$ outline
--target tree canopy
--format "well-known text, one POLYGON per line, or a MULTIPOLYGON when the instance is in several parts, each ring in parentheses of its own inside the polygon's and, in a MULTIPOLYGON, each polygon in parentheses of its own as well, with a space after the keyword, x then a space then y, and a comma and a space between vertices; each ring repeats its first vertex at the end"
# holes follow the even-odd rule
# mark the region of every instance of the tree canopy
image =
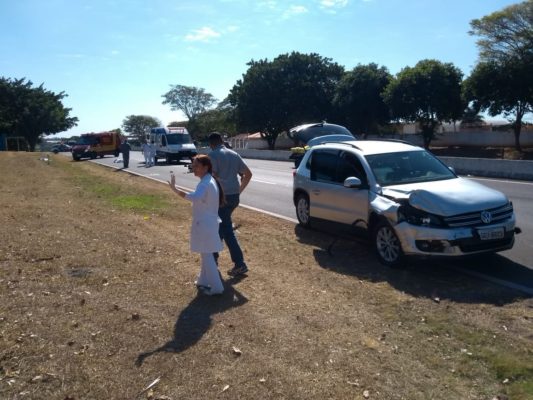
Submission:
POLYGON ((515 140, 515 148, 521 151, 520 136, 524 115, 533 112, 533 62, 519 62, 511 59, 507 61, 498 61, 482 62, 477 65, 464 83, 465 98, 471 101, 475 108, 485 110, 492 116, 503 114, 512 124, 515 140))
POLYGON ((71 109, 64 107, 61 101, 67 95, 63 92, 55 93, 44 88, 42 84, 37 87, 33 87, 33 83, 25 78, 19 79, 13 79, 0 77, 0 130, 9 134, 24 137, 28 143, 30 151, 34 151, 38 140, 41 135, 49 135, 65 131, 77 125, 78 118, 69 116, 71 109))
POLYGON ((178 110, 183 112, 188 119, 188 130, 194 138, 198 133, 198 129, 196 126, 196 117, 209 109, 216 103, 216 99, 212 94, 205 92, 204 88, 199 88, 191 86, 177 85, 171 86, 171 90, 163 95, 164 99, 163 104, 170 104, 171 110, 176 111, 178 110))
POLYGON ((479 36, 477 43, 480 52, 480 57, 481 61, 497 61, 506 60, 510 58, 529 58, 533 50, 533 0, 528 0, 521 3, 511 5, 499 11, 495 12, 480 19, 475 19, 470 22, 471 28, 470 35, 479 36))
POLYGON ((243 76, 230 91, 229 100, 234 109, 238 127, 249 132, 259 131, 268 142, 269 148, 273 149, 278 135, 282 132, 302 123, 325 120, 331 115, 333 98, 336 86, 343 74, 344 68, 336 63, 315 53, 307 54, 294 52, 278 56, 272 61, 265 60, 251 61, 247 64, 249 68, 243 76))
POLYGON ((406 67, 400 71, 387 87, 384 93, 385 102, 389 105, 394 118, 408 122, 416 122, 420 124, 424 145, 427 149, 435 136, 435 129, 440 123, 459 119, 465 107, 461 94, 461 88, 462 72, 451 63, 445 63, 435 60, 422 60, 413 67, 406 67))
POLYGON ((124 131, 130 135, 135 136, 140 142, 144 141, 151 128, 161 126, 162 124, 160 120, 154 117, 145 115, 128 115, 123 121, 122 128, 123 126, 124 131))
POLYGON ((479 19, 472 20, 470 34, 481 37, 477 42, 480 53, 480 61, 465 82, 464 87, 465 98, 472 103, 479 109, 487 111, 492 116, 503 114, 512 124, 515 137, 515 147, 521 151, 520 136, 524 116, 533 111, 533 0, 529 0, 521 3, 509 6, 501 10, 479 19))
POLYGON ((233 137, 236 133, 236 127, 233 116, 234 115, 232 107, 224 101, 219 104, 216 109, 209 110, 197 116, 197 125, 200 131, 207 135, 209 132, 217 131, 233 137))
POLYGON ((344 74, 337 86, 333 102, 339 123, 343 123, 354 133, 365 137, 370 133, 377 134, 379 124, 387 124, 390 120, 390 112, 388 107, 383 100, 382 93, 392 78, 386 67, 380 67, 374 63, 366 65, 359 65, 352 70, 344 74))

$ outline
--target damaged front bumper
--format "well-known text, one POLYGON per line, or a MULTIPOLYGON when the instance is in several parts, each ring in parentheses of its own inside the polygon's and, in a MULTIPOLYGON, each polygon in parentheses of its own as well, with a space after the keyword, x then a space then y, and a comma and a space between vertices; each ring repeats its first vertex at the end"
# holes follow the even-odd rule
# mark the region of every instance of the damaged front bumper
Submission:
POLYGON ((401 243, 404 254, 422 256, 460 256, 501 251, 513 248, 515 233, 520 233, 520 229, 515 226, 515 220, 514 216, 502 223, 484 226, 453 228, 438 228, 413 225, 404 221, 395 225, 395 231, 401 243))

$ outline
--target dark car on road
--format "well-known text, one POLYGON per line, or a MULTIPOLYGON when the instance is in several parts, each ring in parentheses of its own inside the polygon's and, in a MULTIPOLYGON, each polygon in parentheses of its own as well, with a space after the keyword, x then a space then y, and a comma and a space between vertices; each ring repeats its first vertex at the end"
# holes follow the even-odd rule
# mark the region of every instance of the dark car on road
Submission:
POLYGON ((64 144, 57 144, 53 146, 52 145, 51 151, 56 154, 60 152, 70 152, 71 150, 71 146, 64 144))

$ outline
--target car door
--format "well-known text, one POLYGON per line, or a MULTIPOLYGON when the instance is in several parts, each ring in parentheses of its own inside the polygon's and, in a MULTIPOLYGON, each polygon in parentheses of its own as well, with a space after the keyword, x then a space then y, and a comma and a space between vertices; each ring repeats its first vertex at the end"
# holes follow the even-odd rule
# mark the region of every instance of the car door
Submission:
POLYGON ((313 152, 311 163, 311 187, 309 191, 310 199, 310 216, 349 225, 365 225, 368 217, 368 188, 366 176, 360 162, 355 155, 348 152, 328 149, 329 150, 317 150, 313 152), (344 179, 355 176, 363 182, 360 188, 348 188, 343 186, 344 179))

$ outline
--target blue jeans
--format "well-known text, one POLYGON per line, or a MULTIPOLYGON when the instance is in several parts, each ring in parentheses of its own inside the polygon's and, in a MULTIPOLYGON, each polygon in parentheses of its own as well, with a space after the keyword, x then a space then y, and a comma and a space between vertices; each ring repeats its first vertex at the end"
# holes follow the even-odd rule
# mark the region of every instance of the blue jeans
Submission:
MULTIPOLYGON (((226 243, 235 267, 239 267, 246 266, 241 248, 236 237, 233 229, 233 225, 231 217, 233 212, 239 204, 239 194, 234 194, 230 195, 225 195, 226 204, 218 209, 218 213, 221 220, 219 227, 219 235, 226 243)), ((214 253, 215 259, 218 263, 218 253, 214 253)))

